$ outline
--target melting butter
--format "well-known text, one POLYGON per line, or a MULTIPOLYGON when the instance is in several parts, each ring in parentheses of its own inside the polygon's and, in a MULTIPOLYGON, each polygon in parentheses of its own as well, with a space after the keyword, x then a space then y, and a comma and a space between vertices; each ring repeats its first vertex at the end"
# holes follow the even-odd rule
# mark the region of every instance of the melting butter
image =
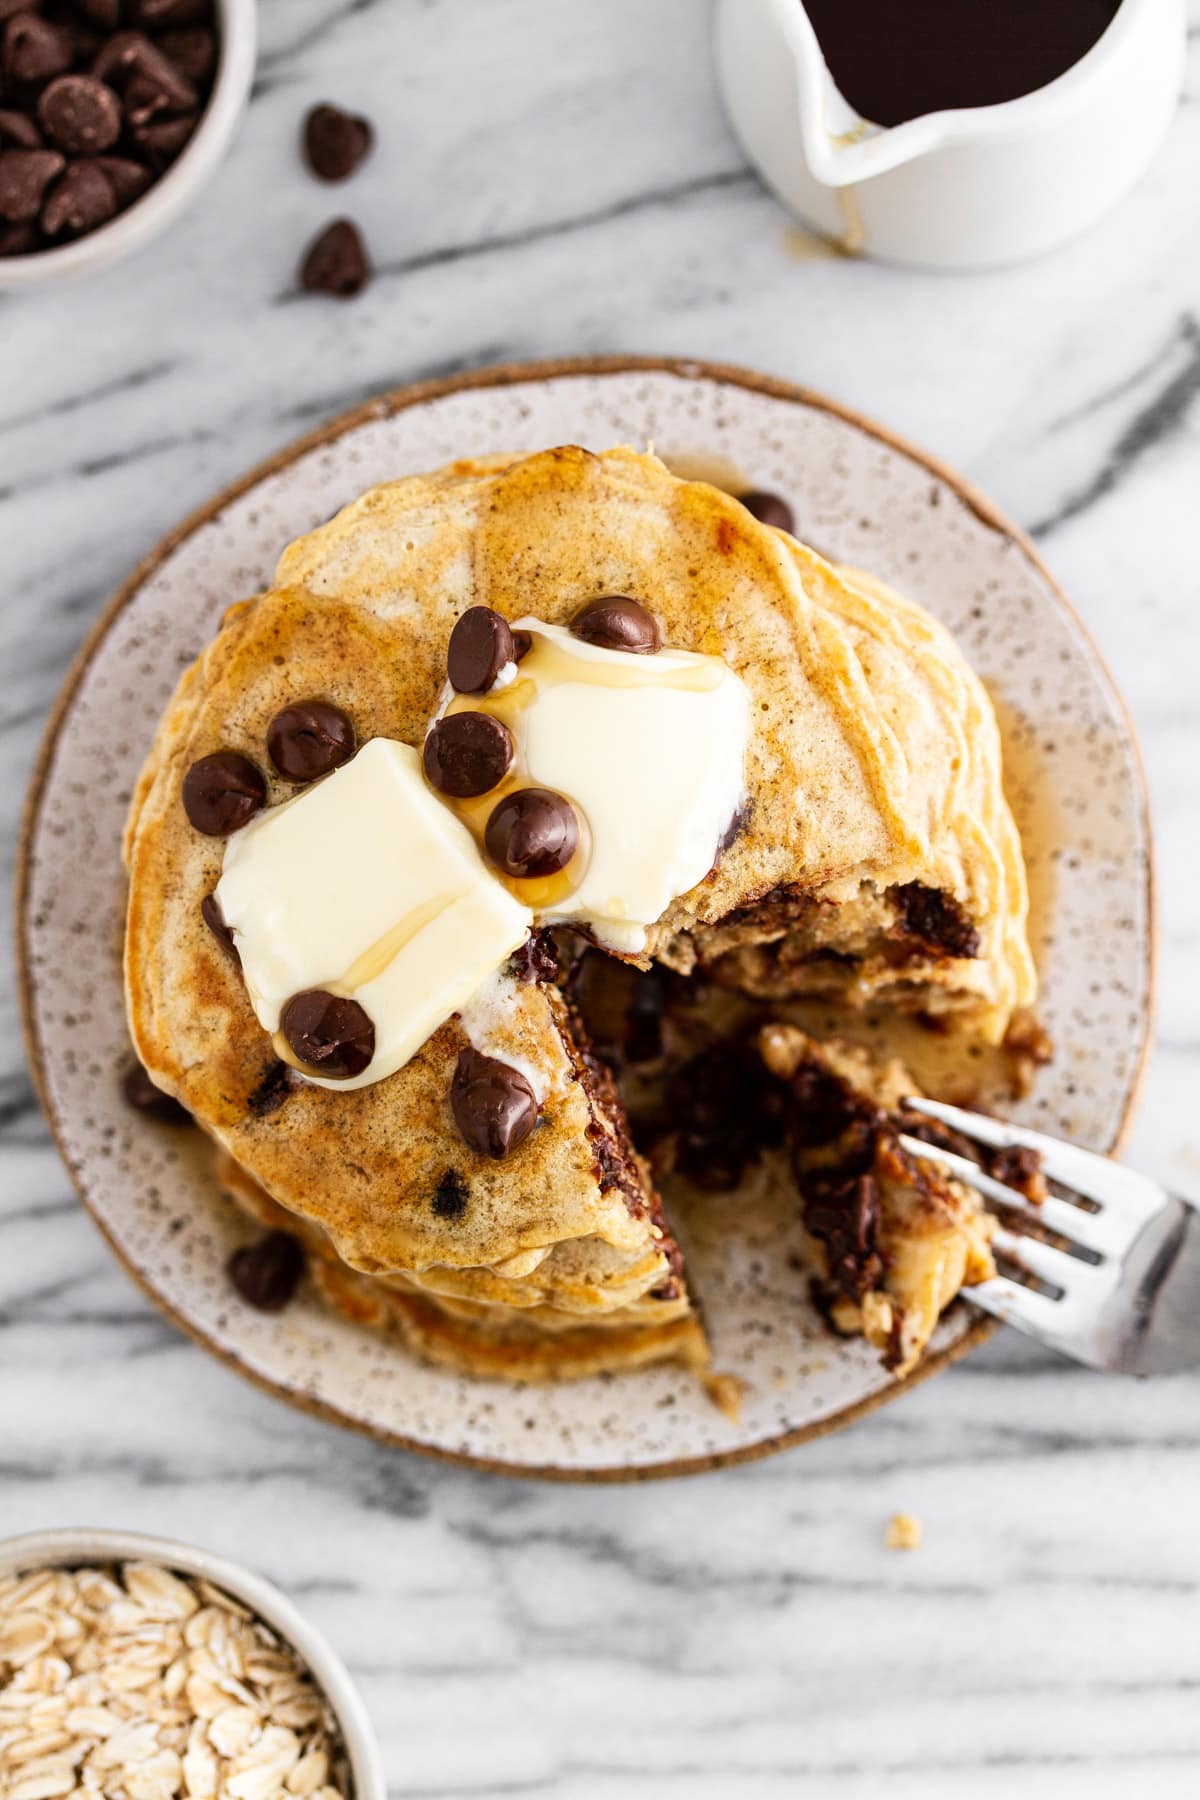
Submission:
POLYGON ((297 1063, 280 1035, 281 1053, 318 1085, 346 1089, 368 1085, 396 1071, 469 998, 525 938, 532 915, 489 874, 467 829, 426 787, 416 750, 379 737, 368 742, 350 762, 283 805, 267 810, 228 840, 216 900, 234 935, 252 1005, 266 1031, 278 1034, 282 1007, 293 994, 312 987, 352 996, 364 1007, 376 1030, 375 1054, 367 1069, 351 1080, 324 1079, 297 1063))

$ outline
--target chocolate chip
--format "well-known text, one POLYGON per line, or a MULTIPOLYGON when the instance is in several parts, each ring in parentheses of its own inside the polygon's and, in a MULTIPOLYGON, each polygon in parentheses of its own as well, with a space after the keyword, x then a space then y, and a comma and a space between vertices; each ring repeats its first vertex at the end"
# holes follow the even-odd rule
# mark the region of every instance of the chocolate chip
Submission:
POLYGON ((59 152, 51 150, 0 150, 0 217, 12 223, 24 223, 34 220, 40 212, 46 188, 65 168, 64 160, 59 152))
POLYGON ((138 24, 147 29, 155 30, 192 25, 211 17, 212 0, 133 0, 132 13, 138 24))
POLYGON ((75 0, 76 8, 94 25, 106 31, 115 31, 120 23, 121 0, 75 0))
POLYGON ((357 169, 368 154, 373 144, 373 132, 368 120, 350 114, 331 104, 323 104, 312 108, 305 121, 303 139, 306 156, 312 172, 322 180, 334 182, 346 179, 357 169))
POLYGON ((225 920, 214 893, 203 897, 200 910, 203 920, 224 951, 230 956, 237 966, 241 967, 241 958, 235 942, 232 930, 225 920))
POLYGON ((213 30, 202 27, 164 32, 159 41, 160 48, 184 77, 199 89, 207 87, 215 70, 217 59, 217 44, 213 30))
POLYGON ((121 106, 113 90, 93 76, 68 73, 56 79, 43 90, 38 102, 38 119, 48 138, 69 155, 82 156, 106 151, 116 142, 121 130, 121 106))
POLYGON ((134 1109, 163 1123, 182 1124, 191 1123, 191 1115, 180 1102, 156 1086, 141 1063, 137 1061, 127 1069, 122 1081, 122 1089, 125 1100, 134 1109))
POLYGON ((182 801, 189 820, 194 828, 208 836, 224 837, 243 827, 265 805, 266 785, 263 776, 248 758, 236 752, 220 751, 201 758, 189 768, 182 783, 182 801))
POLYGON ((489 816, 485 832, 485 846, 490 859, 504 874, 517 879, 546 877, 564 868, 577 848, 579 834, 578 821, 572 806, 563 796, 546 789, 530 787, 511 794, 500 801, 489 816))
POLYGON ((543 928, 531 931, 525 942, 510 957, 510 970, 518 981, 525 984, 539 983, 543 984, 556 982, 559 971, 558 955, 551 930, 543 928))
POLYGON ((176 117, 160 118, 132 129, 130 134, 136 146, 144 155, 152 171, 160 175, 175 159, 191 138, 198 121, 198 114, 193 112, 176 117))
POLYGON ((117 89, 121 94, 126 118, 131 126, 143 125, 163 113, 187 112, 195 108, 198 98, 196 88, 164 52, 142 32, 119 32, 104 44, 93 65, 92 74, 117 89))
POLYGON ((467 1183, 457 1171, 448 1168, 441 1178, 433 1198, 432 1209, 435 1215, 444 1219, 459 1219, 465 1212, 469 1195, 467 1183))
POLYGON ((877 1285, 884 1266, 878 1247, 880 1201, 877 1183, 869 1173, 808 1185, 803 1194, 804 1223, 811 1234, 825 1243, 831 1281, 850 1298, 860 1302, 865 1294, 877 1285))
POLYGON ((760 522, 790 533, 794 533, 794 517, 791 507, 781 496, 765 491, 753 490, 739 496, 742 505, 760 522))
POLYGON ((637 600, 626 596, 606 596, 591 601, 577 612, 571 622, 571 632, 585 642, 605 648, 637 654, 651 654, 661 647, 661 639, 657 622, 646 608, 637 600))
POLYGON ((269 1313, 280 1312, 293 1298, 305 1269, 304 1251, 298 1240, 289 1233, 274 1230, 256 1244, 238 1249, 229 1258, 227 1270, 231 1283, 243 1299, 255 1309, 269 1313))
POLYGON ((899 914, 894 929, 902 935, 916 939, 930 951, 956 958, 974 958, 980 954, 980 938, 978 930, 956 898, 947 892, 912 881, 890 890, 899 914))
POLYGON ((262 1077, 249 1096, 248 1107, 252 1115, 259 1118, 272 1115, 282 1107, 301 1079, 297 1072, 284 1062, 276 1060, 267 1067, 262 1077))
POLYGON ((470 1148, 499 1161, 524 1142, 538 1121, 538 1103, 529 1081, 518 1069, 469 1046, 460 1051, 451 1088, 451 1106, 458 1130, 470 1148))
POLYGON ((532 646, 532 637, 529 631, 523 630, 513 630, 512 635, 513 650, 512 654, 514 663, 519 664, 528 653, 532 646))
POLYGON ((118 208, 122 209, 138 198, 151 184, 153 177, 151 171, 144 165, 125 157, 117 156, 97 156, 94 160, 96 165, 104 174, 112 187, 118 208))
POLYGON ((23 113, 9 109, 0 109, 0 148, 37 149, 44 147, 44 139, 34 119, 23 113))
POLYGON ((515 658, 512 632, 506 620, 491 608, 481 605, 470 608, 459 617, 451 633, 447 654, 447 670, 451 684, 459 693, 483 693, 489 689, 502 669, 515 658))
POLYGON ((0 224, 0 257, 13 256, 31 253, 43 247, 45 241, 35 226, 29 222, 15 224, 0 224))
POLYGON ((281 775, 292 782, 308 782, 346 763, 354 754, 357 746, 354 728, 349 718, 340 708, 321 700, 311 700, 295 704, 278 712, 267 731, 268 755, 281 775))
POLYGON ((283 1008, 280 1025, 285 1038, 299 1060, 322 1075, 342 1079, 356 1076, 366 1069, 373 1057, 375 1046, 375 1027, 363 1007, 352 999, 312 988, 293 996, 283 1008))
POLYGON ((42 0, 0 0, 0 22, 4 22, 10 17, 16 14, 36 10, 42 0))
POLYGON ((513 760, 514 748, 510 732, 499 719, 483 712, 462 712, 442 718, 430 730, 423 747, 423 763, 427 779, 438 792, 457 798, 467 798, 487 793, 502 780, 513 760))
POLYGON ((3 71, 9 83, 18 86, 39 86, 68 70, 73 62, 73 49, 68 32, 32 12, 26 11, 11 17, 5 26, 2 56, 3 71))
POLYGON ((365 247, 357 227, 349 220, 339 219, 326 227, 310 245, 301 263, 299 278, 302 287, 308 291, 328 294, 342 299, 354 297, 365 287, 371 273, 365 247))
POLYGON ((101 170, 89 161, 77 161, 71 163, 47 194, 41 214, 40 224, 47 235, 75 237, 97 228, 115 215, 117 206, 112 187, 101 170))

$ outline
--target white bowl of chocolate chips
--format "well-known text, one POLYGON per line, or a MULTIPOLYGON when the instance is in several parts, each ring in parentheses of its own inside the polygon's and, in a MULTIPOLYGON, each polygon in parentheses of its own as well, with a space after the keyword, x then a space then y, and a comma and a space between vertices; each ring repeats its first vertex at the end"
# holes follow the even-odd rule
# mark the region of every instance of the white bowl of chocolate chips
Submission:
POLYGON ((0 289, 21 289, 96 268, 140 247, 172 222, 206 181, 227 147, 244 109, 254 70, 256 31, 255 0, 0 0, 0 289))

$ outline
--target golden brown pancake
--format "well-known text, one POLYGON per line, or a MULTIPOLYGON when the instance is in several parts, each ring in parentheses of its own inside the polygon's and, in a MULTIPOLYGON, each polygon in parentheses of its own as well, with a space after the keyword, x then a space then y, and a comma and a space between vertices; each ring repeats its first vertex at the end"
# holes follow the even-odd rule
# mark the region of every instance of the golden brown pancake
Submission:
POLYGON ((270 805, 295 792, 275 777, 264 748, 269 722, 287 704, 321 697, 350 715, 360 744, 381 735, 420 746, 444 681, 446 644, 456 619, 473 604, 562 625, 596 595, 635 594, 656 615, 665 645, 723 657, 751 692, 753 718, 741 829, 704 880, 676 900, 652 929, 645 957, 686 973, 700 966, 753 994, 818 992, 951 1015, 965 1036, 994 1042, 1034 991, 1020 846, 1001 790, 998 734, 986 694, 945 631, 911 603, 834 568, 712 487, 675 479, 657 459, 622 448, 597 456, 571 446, 523 458, 461 463, 374 489, 283 553, 272 590, 232 608, 218 636, 183 679, 161 725, 129 811, 126 991, 134 1046, 156 1083, 180 1099, 255 1187, 328 1248, 330 1266, 385 1279, 426 1322, 408 1333, 433 1353, 439 1330, 456 1333, 448 1361, 493 1370, 514 1333, 532 1346, 518 1373, 694 1353, 700 1336, 648 1170, 632 1145, 616 1090, 557 986, 512 978, 501 1038, 547 1078, 540 1127, 502 1162, 474 1153, 456 1131, 448 1093, 464 1031, 449 1019, 395 1075, 349 1092, 294 1084, 274 1111, 262 1109, 276 1059, 234 963, 200 917, 221 873, 223 842, 192 829, 179 798, 188 767, 213 750, 240 751, 263 771, 270 805), (586 1327, 606 1349, 571 1350, 567 1340, 586 1327))

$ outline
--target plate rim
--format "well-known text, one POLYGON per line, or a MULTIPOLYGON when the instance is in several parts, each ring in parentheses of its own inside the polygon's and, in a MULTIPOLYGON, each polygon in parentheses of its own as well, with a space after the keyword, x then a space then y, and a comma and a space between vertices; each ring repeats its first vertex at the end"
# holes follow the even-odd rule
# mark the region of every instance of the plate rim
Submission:
POLYGON ((944 1370, 994 1335, 998 1322, 982 1313, 955 1343, 925 1358, 914 1371, 827 1417, 727 1450, 645 1464, 588 1469, 518 1463, 431 1444, 367 1421, 260 1372, 175 1307, 130 1260, 91 1200, 84 1172, 69 1154, 49 1087, 36 1013, 28 937, 34 839, 60 735, 90 664, 119 616, 174 550, 241 496, 309 453, 366 424, 462 391, 576 377, 656 373, 738 387, 833 415, 923 467, 952 490, 983 524, 1012 541, 1048 587, 1090 652, 1116 703, 1133 755, 1139 819, 1146 847, 1146 1000, 1137 1061, 1109 1152, 1116 1153, 1126 1141, 1140 1102, 1153 1041, 1158 979, 1158 940, 1154 838, 1145 765, 1136 728, 1123 694, 1084 619, 1044 562, 1029 536, 976 486, 953 467, 862 412, 802 384, 736 364, 686 357, 613 354, 505 361, 392 388, 326 420, 267 456, 187 514, 154 544, 105 602, 74 656, 48 716, 29 779, 18 828, 15 869, 15 961, 22 1036, 33 1085, 56 1148, 84 1208, 117 1262, 141 1292, 181 1333, 259 1390, 324 1422, 356 1431, 377 1443, 487 1474, 575 1484, 638 1483, 752 1463, 851 1426, 944 1370))

